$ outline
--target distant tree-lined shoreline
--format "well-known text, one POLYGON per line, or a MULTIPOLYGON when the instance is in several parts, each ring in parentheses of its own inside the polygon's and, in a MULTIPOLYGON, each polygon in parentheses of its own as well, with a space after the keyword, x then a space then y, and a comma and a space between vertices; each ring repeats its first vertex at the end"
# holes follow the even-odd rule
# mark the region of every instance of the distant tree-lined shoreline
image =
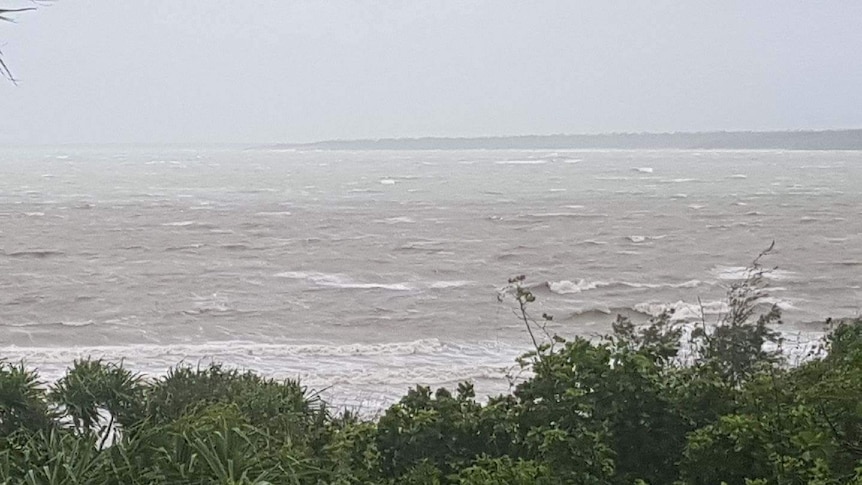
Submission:
POLYGON ((842 130, 758 131, 727 131, 672 133, 628 133, 582 134, 527 135, 515 136, 390 138, 377 139, 329 140, 306 143, 283 143, 264 147, 279 149, 372 150, 443 150, 466 149, 647 149, 747 149, 822 150, 862 150, 862 129, 846 129, 842 130))

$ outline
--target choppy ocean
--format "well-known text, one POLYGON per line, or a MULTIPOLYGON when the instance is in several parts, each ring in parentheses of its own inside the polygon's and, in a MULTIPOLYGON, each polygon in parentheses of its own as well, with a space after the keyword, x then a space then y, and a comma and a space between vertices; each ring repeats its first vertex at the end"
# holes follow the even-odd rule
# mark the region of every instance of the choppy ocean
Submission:
POLYGON ((862 304, 862 152, 820 151, 288 151, 234 148, 108 147, 0 148, 0 358, 24 359, 47 379, 56 378, 74 358, 85 356, 113 358, 142 373, 157 374, 179 361, 205 365, 214 360, 279 377, 300 377, 311 389, 324 389, 332 403, 374 408, 395 399, 413 384, 444 385, 471 379, 482 393, 506 391, 506 375, 518 354, 528 349, 529 339, 509 305, 497 302, 497 291, 513 275, 525 273, 538 298, 534 311, 554 314, 553 331, 565 335, 604 333, 617 312, 643 319, 672 307, 678 319, 699 318, 699 298, 710 320, 723 311, 722 296, 747 263, 774 240, 777 249, 763 262, 772 268, 770 298, 784 310, 785 331, 804 339, 818 334, 826 317, 858 316, 862 304))

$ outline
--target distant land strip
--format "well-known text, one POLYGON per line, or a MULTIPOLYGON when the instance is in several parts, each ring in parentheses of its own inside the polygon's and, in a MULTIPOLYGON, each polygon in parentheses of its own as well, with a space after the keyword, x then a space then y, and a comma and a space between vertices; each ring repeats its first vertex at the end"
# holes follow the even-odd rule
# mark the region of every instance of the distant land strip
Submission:
POLYGON ((284 143, 262 147, 272 149, 372 150, 456 150, 479 149, 699 149, 729 149, 842 150, 862 150, 862 129, 803 131, 766 131, 762 132, 746 131, 673 133, 636 133, 531 135, 488 137, 440 137, 331 140, 306 143, 284 143))

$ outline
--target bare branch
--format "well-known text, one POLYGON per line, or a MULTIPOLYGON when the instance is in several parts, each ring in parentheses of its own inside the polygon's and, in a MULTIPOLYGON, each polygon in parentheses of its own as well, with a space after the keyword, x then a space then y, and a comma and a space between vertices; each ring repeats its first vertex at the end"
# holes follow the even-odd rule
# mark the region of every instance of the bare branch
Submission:
POLYGON ((0 20, 10 22, 14 22, 15 20, 7 15, 26 11, 35 10, 37 7, 24 7, 26 8, 6 9, 0 9, 0 20))
MULTIPOLYGON (((14 23, 16 20, 9 15, 34 10, 38 7, 34 6, 33 7, 7 8, 0 9, 0 21, 14 23)), ((10 69, 4 60, 2 51, 0 51, 0 77, 4 77, 17 86, 17 81, 10 69)), ((34 1, 33 3, 37 5, 39 4, 34 1)))

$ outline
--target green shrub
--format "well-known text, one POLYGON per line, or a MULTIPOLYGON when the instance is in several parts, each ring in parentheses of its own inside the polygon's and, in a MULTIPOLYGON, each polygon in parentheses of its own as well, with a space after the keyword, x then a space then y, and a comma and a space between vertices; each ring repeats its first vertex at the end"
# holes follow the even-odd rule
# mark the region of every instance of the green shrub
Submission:
POLYGON ((48 429, 53 423, 54 416, 49 408, 46 396, 46 391, 39 379, 37 373, 26 369, 23 364, 13 364, 0 360, 0 440, 19 430, 35 431, 48 429))

